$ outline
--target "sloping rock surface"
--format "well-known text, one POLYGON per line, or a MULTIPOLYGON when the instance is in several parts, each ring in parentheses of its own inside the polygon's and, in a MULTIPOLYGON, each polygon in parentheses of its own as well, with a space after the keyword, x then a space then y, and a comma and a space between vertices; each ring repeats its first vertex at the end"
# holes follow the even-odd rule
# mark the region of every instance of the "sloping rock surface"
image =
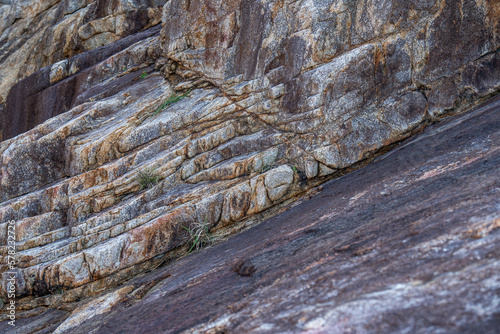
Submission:
MULTIPOLYGON (((342 176, 443 117, 456 114, 497 94, 500 89, 500 3, 496 0, 471 1, 335 0, 190 1, 186 0, 36 1, 12 0, 0 7, 2 17, 0 57, 0 105, 6 137, 0 144, 0 294, 6 297, 7 223, 16 221, 16 293, 20 310, 34 314, 49 306, 72 312, 78 301, 114 288, 147 271, 185 255, 190 247, 187 229, 203 226, 221 239, 271 217, 325 181, 342 176)), ((125 286, 98 312, 104 312, 129 292, 125 286)), ((252 268, 242 263, 240 271, 251 274, 252 268)), ((48 318, 64 316, 55 310, 48 318)))
MULTIPOLYGON (((12 86, 19 80, 27 77, 44 67, 54 64, 60 61, 111 43, 132 34, 160 23, 162 7, 166 0, 141 0, 137 1, 121 0, 9 0, 0 2, 0 106, 6 101, 7 94, 12 86)), ((79 67, 72 67, 73 72, 79 67)))
POLYGON ((133 280, 116 290, 91 301, 85 301, 70 315, 61 311, 48 310, 35 317, 23 320, 16 333, 28 333, 52 323, 53 319, 68 317, 55 332, 62 333, 326 333, 498 333, 500 322, 500 104, 499 96, 466 115, 431 127, 414 139, 404 143, 372 164, 324 185, 314 197, 224 242, 133 280))

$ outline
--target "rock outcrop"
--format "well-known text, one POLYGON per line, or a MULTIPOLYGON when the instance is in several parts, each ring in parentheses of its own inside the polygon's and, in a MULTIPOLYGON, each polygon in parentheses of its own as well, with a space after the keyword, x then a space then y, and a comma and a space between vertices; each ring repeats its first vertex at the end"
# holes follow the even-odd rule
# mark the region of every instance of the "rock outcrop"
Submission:
POLYGON ((70 81, 58 88, 47 89, 53 84, 107 58, 134 41, 118 43, 113 49, 101 49, 68 62, 64 60, 122 39, 139 31, 160 23, 162 10, 165 0, 118 1, 106 0, 13 0, 6 4, 0 3, 0 117, 0 139, 7 139, 26 131, 50 118, 68 110, 76 104, 72 99, 78 83, 70 81), (12 87, 17 82, 43 69, 45 70, 16 86, 12 87), (5 108, 5 103, 9 106, 2 116, 2 109, 5 108), (10 101, 6 100, 10 91, 10 101))
MULTIPOLYGON (((315 196, 264 222, 220 244, 134 279, 103 295, 54 309, 41 307, 29 318, 19 320, 16 333, 137 333, 400 333, 497 333, 500 325, 499 309, 500 291, 500 212, 499 208, 500 152, 500 97, 459 118, 431 127, 411 141, 405 142, 370 165, 323 185, 315 196)), ((62 306, 66 297, 57 294, 62 306)), ((0 330, 8 329, 4 321, 0 330)))
MULTIPOLYGON (((0 57, 0 109, 4 142, 0 142, 0 245, 6 245, 8 221, 16 221, 17 255, 17 292, 22 309, 39 310, 97 295, 151 269, 184 255, 190 247, 188 230, 201 225, 220 239, 272 216, 325 181, 348 173, 444 116, 456 114, 496 94, 500 89, 500 3, 496 1, 398 0, 220 1, 46 1, 30 2, 14 0, 0 8, 2 18, 0 57)), ((241 263, 238 272, 251 275, 252 265, 241 263)), ((115 290, 116 301, 135 289, 115 290)), ((1 256, 0 274, 7 272, 6 257, 1 256)), ((4 278, 1 292, 4 296, 7 288, 4 278)))

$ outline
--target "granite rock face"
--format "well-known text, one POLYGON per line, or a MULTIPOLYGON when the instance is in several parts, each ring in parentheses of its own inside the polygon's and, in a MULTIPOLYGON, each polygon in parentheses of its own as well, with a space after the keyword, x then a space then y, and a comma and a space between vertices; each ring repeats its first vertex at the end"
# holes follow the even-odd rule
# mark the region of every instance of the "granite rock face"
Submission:
POLYGON ((125 37, 160 23, 162 7, 166 0, 143 0, 137 1, 115 0, 15 0, 0 4, 0 117, 7 102, 7 111, 0 125, 0 138, 7 139, 28 130, 61 112, 68 111, 73 105, 72 97, 75 87, 67 87, 63 90, 43 92, 49 87, 47 80, 52 84, 64 77, 78 72, 90 62, 99 62, 110 56, 98 52, 86 57, 86 64, 82 62, 58 62, 125 38, 125 37), (11 87, 16 83, 38 71, 48 66, 54 67, 50 77, 39 74, 17 86, 11 87), (62 106, 57 106, 44 104, 43 99, 57 99, 62 106), (10 91, 11 102, 6 101, 10 91), (22 99, 23 106, 18 105, 22 99))
MULTIPOLYGON (((18 296, 23 309, 36 309, 76 301, 114 287, 131 278, 187 253, 190 236, 185 228, 203 225, 221 239, 271 216, 324 181, 342 175, 443 116, 458 113, 500 91, 500 4, 495 0, 473 1, 328 1, 171 1, 45 1, 35 2, 13 1, 0 7, 4 20, 2 32, 0 107, 5 141, 0 143, 0 244, 5 255, 8 221, 16 220, 18 296), (155 180, 150 188, 140 186, 148 172, 155 180), (43 46, 46 53, 36 53, 34 48, 43 46)), ((244 263, 237 269, 245 274, 252 272, 251 266, 244 263)), ((1 258, 0 274, 7 272, 5 257, 1 258)))
MULTIPOLYGON (((136 278, 100 296, 64 305, 65 295, 59 295, 59 309, 40 307, 28 318, 19 320, 15 333, 198 333, 473 333, 495 334, 500 326, 500 209, 499 195, 500 162, 500 97, 495 98, 472 112, 430 127, 414 139, 408 140, 370 165, 324 184, 312 198, 295 204, 288 210, 217 245, 136 278)), ((0 330, 9 329, 5 323, 0 323, 0 330)))

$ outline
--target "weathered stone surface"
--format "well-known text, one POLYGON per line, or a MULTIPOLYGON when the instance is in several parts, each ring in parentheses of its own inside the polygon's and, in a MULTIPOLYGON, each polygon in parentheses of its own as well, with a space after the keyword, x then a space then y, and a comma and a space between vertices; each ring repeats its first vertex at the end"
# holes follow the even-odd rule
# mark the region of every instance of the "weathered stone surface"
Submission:
MULTIPOLYGON (((500 241, 499 181, 500 145, 500 97, 470 113, 432 127, 411 141, 405 142, 370 165, 323 185, 318 195, 220 244, 131 281, 115 291, 82 302, 66 321, 59 320, 57 333, 221 333, 345 333, 352 332, 496 333, 500 324, 500 255, 498 245, 500 241)), ((42 321, 55 311, 49 309, 34 319, 42 321)))
POLYGON ((158 33, 159 26, 120 40, 110 44, 72 58, 58 62, 37 72, 13 86, 10 91, 3 110, 4 138, 6 139, 28 130, 50 118, 65 112, 92 98, 104 98, 117 93, 129 84, 131 80, 137 77, 133 74, 123 73, 123 77, 119 80, 115 80, 112 84, 102 82, 96 87, 97 82, 93 80, 93 76, 99 76, 99 80, 103 81, 108 76, 119 68, 124 72, 140 65, 145 67, 151 64, 150 58, 148 63, 148 45, 144 45, 144 50, 133 50, 126 56, 108 58, 139 41, 146 39, 158 33), (96 69, 92 70, 92 66, 104 60, 106 62, 97 68, 98 74, 95 73, 96 69))
MULTIPOLYGON (((6 224, 11 220, 17 221, 18 301, 25 310, 70 303, 114 287, 150 269, 187 253, 190 228, 206 224, 219 239, 270 217, 320 183, 347 172, 443 116, 457 113, 499 92, 499 1, 454 2, 450 1, 310 1, 204 1, 170 0, 163 5, 162 26, 149 27, 158 22, 160 1, 57 1, 47 2, 14 1, 0 9, 7 22, 0 30, 6 41, 1 50, 2 96, 0 103, 7 139, 0 143, 0 274, 6 273, 6 224), (51 44, 42 59, 17 57, 43 44, 51 44), (157 184, 143 190, 140 172, 153 171, 157 184)), ((253 265, 259 271, 259 261, 244 262, 236 272, 250 273, 253 265)), ((5 295, 5 283, 0 292, 5 295)))
MULTIPOLYGON (((30 97, 30 101, 25 101, 24 109, 19 106, 10 106, 10 114, 3 116, 0 109, 0 138, 7 139, 27 130, 62 111, 67 111, 72 107, 71 100, 75 87, 65 85, 43 95, 30 96, 44 85, 48 78, 40 74, 22 84, 22 88, 11 90, 13 85, 20 80, 29 76, 43 68, 87 51, 98 48, 155 25, 161 22, 161 9, 166 0, 116 1, 102 0, 14 0, 0 6, 0 105, 16 103, 7 101, 7 94, 11 91, 11 98, 20 100, 30 97), (8 122, 17 117, 20 122, 29 122, 22 127, 14 127, 8 122), (43 103, 44 98, 51 100, 48 105, 43 103), (54 113, 46 109, 56 108, 54 113), (20 117, 15 112, 23 111, 20 117), (50 102, 60 104, 53 107, 50 102), (56 95, 60 101, 53 101, 56 95), (36 110, 43 106, 42 112, 36 110)), ((107 51, 100 50, 87 58, 87 63, 92 57, 94 62, 103 60, 111 54, 101 57, 107 51)), ((83 64, 77 62, 66 67, 70 75, 80 71, 83 64)))

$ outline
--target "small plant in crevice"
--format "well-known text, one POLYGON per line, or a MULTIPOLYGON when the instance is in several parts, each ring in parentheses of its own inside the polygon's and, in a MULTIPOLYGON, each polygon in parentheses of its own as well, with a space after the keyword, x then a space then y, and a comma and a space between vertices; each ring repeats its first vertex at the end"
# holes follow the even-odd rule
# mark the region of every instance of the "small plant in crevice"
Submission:
POLYGON ((196 251, 201 250, 205 246, 212 244, 216 240, 210 232, 210 226, 208 223, 207 219, 202 223, 196 223, 190 228, 184 226, 180 226, 189 232, 190 237, 188 241, 191 245, 188 251, 188 255, 196 251))
POLYGON ((260 174, 262 174, 278 166, 277 161, 277 155, 275 155, 273 159, 272 157, 272 160, 262 164, 262 166, 256 171, 260 174))
POLYGON ((138 171, 137 173, 137 177, 138 181, 141 186, 141 190, 151 188, 156 185, 159 181, 159 176, 155 168, 145 168, 143 169, 138 171))
POLYGON ((265 164, 259 169, 258 173, 261 174, 266 172, 274 168, 276 166, 272 164, 265 164))
POLYGON ((294 173, 294 174, 298 175, 300 184, 302 186, 306 185, 308 179, 306 173, 298 168, 294 165, 290 165, 291 168, 294 173))
POLYGON ((184 98, 189 96, 190 90, 186 92, 186 93, 178 95, 174 95, 173 91, 171 95, 171 96, 162 103, 151 115, 151 116, 155 116, 162 111, 168 107, 184 98))
POLYGON ((149 74, 145 71, 144 70, 140 76, 140 79, 143 79, 147 77, 148 75, 149 74))
POLYGON ((57 286, 49 288, 49 292, 54 295, 62 295, 64 292, 63 288, 60 286, 57 286))

